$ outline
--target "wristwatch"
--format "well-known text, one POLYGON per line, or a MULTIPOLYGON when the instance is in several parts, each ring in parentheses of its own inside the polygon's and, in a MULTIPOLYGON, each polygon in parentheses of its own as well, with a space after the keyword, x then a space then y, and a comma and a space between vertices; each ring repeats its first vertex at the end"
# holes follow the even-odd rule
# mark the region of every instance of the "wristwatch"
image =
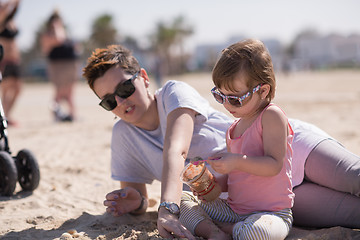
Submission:
POLYGON ((161 208, 159 207, 163 207, 168 210, 171 214, 178 215, 180 213, 180 209, 178 205, 176 203, 170 202, 165 202, 167 201, 160 203, 158 210, 161 208))

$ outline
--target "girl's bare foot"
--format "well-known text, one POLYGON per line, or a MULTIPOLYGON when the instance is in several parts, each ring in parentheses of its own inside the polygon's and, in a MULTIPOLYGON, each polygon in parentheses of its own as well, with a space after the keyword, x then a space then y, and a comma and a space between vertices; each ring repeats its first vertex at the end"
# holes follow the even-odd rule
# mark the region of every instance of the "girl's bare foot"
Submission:
POLYGON ((211 219, 205 219, 198 224, 195 229, 195 234, 198 236, 203 237, 210 240, 231 240, 231 233, 230 235, 221 230, 219 227, 217 227, 211 219))
POLYGON ((218 228, 222 230, 225 233, 229 234, 231 237, 233 229, 233 228, 235 224, 233 223, 222 222, 214 221, 214 222, 218 228))
POLYGON ((209 238, 207 239, 212 240, 230 240, 232 239, 231 235, 228 234, 219 229, 214 229, 214 231, 212 231, 209 238))

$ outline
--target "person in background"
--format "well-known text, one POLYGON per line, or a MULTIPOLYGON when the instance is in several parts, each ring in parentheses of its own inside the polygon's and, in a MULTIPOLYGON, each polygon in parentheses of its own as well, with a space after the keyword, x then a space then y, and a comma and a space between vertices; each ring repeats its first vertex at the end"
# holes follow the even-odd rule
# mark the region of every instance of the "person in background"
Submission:
POLYGON ((21 75, 21 60, 20 51, 17 44, 16 39, 19 32, 14 21, 14 17, 17 12, 20 2, 19 0, 10 0, 6 2, 0 2, 0 10, 2 18, 0 22, 0 43, 3 47, 4 54, 3 59, 0 64, 0 70, 2 74, 3 79, 0 86, 1 90, 1 99, 6 119, 9 126, 15 126, 19 123, 12 118, 12 111, 15 104, 21 91, 22 86, 21 75))
POLYGON ((249 39, 231 45, 224 49, 220 58, 215 65, 212 76, 215 86, 211 91, 215 99, 223 105, 225 109, 237 119, 227 131, 226 138, 228 153, 217 154, 211 157, 207 161, 215 172, 223 174, 216 179, 224 192, 228 192, 227 199, 218 198, 210 202, 206 202, 200 197, 196 198, 188 192, 184 192, 180 208, 180 220, 190 231, 198 236, 208 239, 230 239, 226 233, 234 239, 285 239, 291 229, 293 220, 291 209, 293 205, 294 197, 291 180, 292 170, 292 151, 293 131, 284 112, 279 107, 271 102, 275 95, 276 82, 271 57, 264 44, 260 40, 249 39), (212 221, 229 224, 225 227, 219 229, 212 221))
POLYGON ((75 43, 68 36, 62 19, 58 11, 54 11, 49 18, 46 24, 45 29, 41 36, 41 42, 42 50, 48 60, 48 73, 50 82, 55 86, 55 95, 53 101, 52 108, 54 115, 56 121, 73 121, 76 117, 76 113, 73 94, 74 92, 75 85, 78 79, 78 69, 79 65, 78 60, 78 55, 75 43), (68 113, 65 113, 61 107, 63 102, 67 105, 68 113))
MULTIPOLYGON (((145 69, 141 68, 138 62, 128 49, 120 45, 112 45, 102 49, 96 49, 89 58, 87 64, 83 70, 83 75, 87 81, 90 88, 100 100, 100 106, 121 118, 113 126, 111 145, 111 177, 120 182, 120 188, 108 193, 104 202, 107 212, 115 216, 120 216, 128 213, 135 214, 144 214, 148 206, 148 196, 146 184, 151 184, 154 179, 161 181, 161 201, 158 214, 158 227, 160 235, 166 238, 175 236, 194 239, 193 235, 179 221, 179 206, 183 187, 180 181, 180 174, 187 160, 201 155, 205 159, 213 155, 226 151, 225 135, 228 128, 233 123, 233 119, 222 113, 213 109, 205 98, 200 95, 196 90, 184 82, 172 80, 168 81, 153 94, 149 90, 151 81, 145 69)), ((360 158, 347 151, 339 144, 336 148, 337 155, 324 156, 325 163, 318 162, 321 165, 336 166, 343 158, 347 159, 338 170, 337 179, 346 179, 347 185, 354 185, 351 195, 348 189, 335 190, 331 185, 332 180, 324 177, 323 181, 328 185, 322 193, 321 204, 311 196, 312 192, 306 186, 304 190, 300 192, 298 201, 295 188, 295 205, 309 207, 304 211, 297 211, 297 217, 294 212, 294 222, 297 218, 310 218, 318 212, 325 212, 327 217, 317 216, 318 226, 355 226, 360 227, 360 198, 356 196, 360 191, 359 181, 360 163, 360 158), (335 204, 344 209, 340 212, 328 207, 335 204), (333 193, 344 197, 345 202, 340 199, 331 199, 333 193), (350 169, 345 166, 351 163, 354 167, 350 169)), ((322 131, 310 124, 297 120, 288 119, 295 134, 293 144, 293 163, 298 162, 293 167, 293 171, 297 174, 296 179, 298 188, 303 187, 304 170, 304 166, 307 158, 312 158, 312 163, 317 161, 315 154, 319 149, 325 149, 315 147, 327 142, 334 142, 326 135, 322 135, 322 131)), ((317 187, 316 183, 306 182, 306 185, 317 187)), ((331 175, 331 170, 320 167, 331 175)))

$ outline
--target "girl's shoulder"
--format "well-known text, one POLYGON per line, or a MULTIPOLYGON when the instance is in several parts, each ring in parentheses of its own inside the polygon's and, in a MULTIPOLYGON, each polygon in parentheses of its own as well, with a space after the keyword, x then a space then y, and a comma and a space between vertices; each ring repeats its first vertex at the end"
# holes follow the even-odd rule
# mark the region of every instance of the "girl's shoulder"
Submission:
POLYGON ((285 111, 282 108, 275 104, 271 103, 266 107, 265 108, 262 113, 264 115, 275 115, 282 116, 286 117, 285 111))
POLYGON ((278 105, 274 104, 270 104, 263 110, 262 115, 262 122, 273 123, 279 122, 279 121, 287 124, 288 120, 286 115, 285 113, 278 105))

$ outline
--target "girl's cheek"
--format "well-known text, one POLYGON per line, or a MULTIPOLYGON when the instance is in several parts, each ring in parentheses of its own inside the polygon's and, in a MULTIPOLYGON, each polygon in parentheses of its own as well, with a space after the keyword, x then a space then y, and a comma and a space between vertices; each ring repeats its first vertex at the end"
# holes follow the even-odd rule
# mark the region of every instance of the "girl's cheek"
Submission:
POLYGON ((230 104, 226 102, 223 104, 223 105, 225 109, 231 113, 235 112, 234 110, 230 105, 229 107, 230 104))

